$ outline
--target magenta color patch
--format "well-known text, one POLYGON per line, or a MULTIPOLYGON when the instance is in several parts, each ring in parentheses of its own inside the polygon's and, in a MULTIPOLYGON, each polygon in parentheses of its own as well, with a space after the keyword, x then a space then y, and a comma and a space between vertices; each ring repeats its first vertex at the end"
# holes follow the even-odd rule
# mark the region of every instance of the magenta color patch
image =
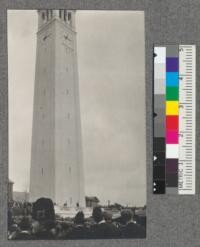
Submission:
POLYGON ((178 144, 178 131, 177 130, 171 131, 173 130, 167 130, 166 135, 166 143, 169 144, 178 144))

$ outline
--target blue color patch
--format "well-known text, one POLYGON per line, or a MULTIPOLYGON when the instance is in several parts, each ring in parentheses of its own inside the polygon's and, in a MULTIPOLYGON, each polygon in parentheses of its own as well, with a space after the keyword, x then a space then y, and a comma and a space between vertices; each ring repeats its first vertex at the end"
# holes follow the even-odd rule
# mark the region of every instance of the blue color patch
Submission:
POLYGON ((177 72, 167 72, 166 75, 166 86, 179 86, 179 73, 177 72))

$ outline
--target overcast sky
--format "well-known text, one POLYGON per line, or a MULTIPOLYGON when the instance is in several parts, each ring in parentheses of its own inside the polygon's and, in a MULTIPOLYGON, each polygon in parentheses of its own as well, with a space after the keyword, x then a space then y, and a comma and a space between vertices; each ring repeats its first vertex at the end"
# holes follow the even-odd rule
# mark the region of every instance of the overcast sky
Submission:
MULTIPOLYGON (((81 116, 85 179, 85 189, 88 196, 97 196, 102 203, 106 203, 109 199, 112 203, 116 202, 131 205, 144 205, 146 201, 146 190, 145 115, 145 79, 144 56, 144 13, 137 11, 76 11, 76 20, 80 97, 81 116)), ((14 181, 14 191, 26 191, 29 187, 29 180, 31 149, 31 140, 33 105, 33 93, 35 66, 37 20, 37 12, 30 10, 8 10, 8 48, 9 70, 9 178, 14 181)))

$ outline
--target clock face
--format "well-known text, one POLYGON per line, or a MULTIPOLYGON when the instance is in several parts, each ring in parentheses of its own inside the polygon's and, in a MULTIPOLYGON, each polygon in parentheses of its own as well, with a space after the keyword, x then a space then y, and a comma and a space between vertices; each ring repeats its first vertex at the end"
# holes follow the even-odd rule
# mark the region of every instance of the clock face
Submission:
POLYGON ((43 41, 46 41, 51 35, 51 33, 45 33, 42 38, 43 41))
POLYGON ((66 33, 64 34, 63 35, 63 39, 62 37, 63 43, 63 44, 67 46, 67 47, 74 48, 73 45, 73 38, 71 34, 67 33, 66 33))
POLYGON ((72 38, 70 34, 65 34, 64 36, 65 40, 70 41, 68 42, 72 41, 72 38))

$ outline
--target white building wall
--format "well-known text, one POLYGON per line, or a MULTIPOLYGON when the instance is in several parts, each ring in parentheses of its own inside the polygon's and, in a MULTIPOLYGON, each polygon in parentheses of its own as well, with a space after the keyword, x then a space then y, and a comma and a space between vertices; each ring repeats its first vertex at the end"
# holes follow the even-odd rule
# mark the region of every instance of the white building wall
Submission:
POLYGON ((84 198, 84 191, 80 192, 80 187, 84 187, 83 183, 80 184, 83 176, 82 169, 82 148, 80 144, 81 139, 80 109, 79 103, 77 99, 79 98, 78 87, 77 65, 75 49, 76 49, 75 42, 75 32, 58 20, 56 23, 56 63, 57 69, 56 78, 55 105, 56 123, 55 127, 56 135, 55 133, 56 164, 58 164, 56 167, 56 199, 60 204, 67 203, 68 206, 76 206, 77 202, 81 206, 85 206, 85 200, 80 199, 80 193, 84 198), (65 174, 65 179, 61 179, 59 178, 65 174))
POLYGON ((55 113, 54 98, 54 59, 55 47, 54 49, 55 38, 53 34, 56 27, 52 24, 47 27, 39 32, 37 36, 37 45, 36 68, 35 81, 34 104, 33 120, 32 141, 31 171, 30 184, 30 200, 33 201, 41 197, 50 197, 55 201, 54 182, 55 178, 54 151, 54 132, 55 118, 54 111, 55 113))
MULTIPOLYGON (((69 25, 67 25, 64 21, 59 19, 58 13, 54 11, 52 20, 45 24, 41 20, 38 34, 35 87, 33 125, 32 148, 31 173, 30 194, 30 200, 34 201, 40 197, 49 197, 58 204, 63 205, 65 202, 69 206, 75 207, 78 202, 80 206, 85 206, 84 182, 82 156, 80 111, 78 85, 78 79, 76 45, 76 34, 69 25)), ((74 16, 72 25, 74 27, 74 16)))

